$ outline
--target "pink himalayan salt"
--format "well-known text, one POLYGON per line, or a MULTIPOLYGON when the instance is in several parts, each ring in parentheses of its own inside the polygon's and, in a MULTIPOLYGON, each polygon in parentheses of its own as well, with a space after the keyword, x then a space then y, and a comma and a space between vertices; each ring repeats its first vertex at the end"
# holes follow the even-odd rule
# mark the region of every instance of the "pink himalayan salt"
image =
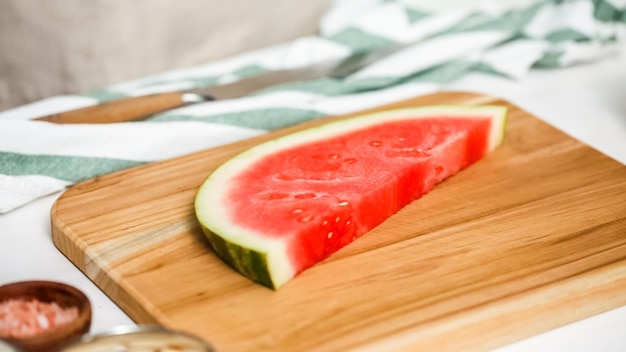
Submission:
POLYGON ((28 300, 22 299, 10 299, 0 303, 0 337, 21 339, 22 338, 31 337, 35 335, 67 323, 77 318, 78 314, 77 307, 63 308, 54 302, 49 303, 33 299, 28 300))

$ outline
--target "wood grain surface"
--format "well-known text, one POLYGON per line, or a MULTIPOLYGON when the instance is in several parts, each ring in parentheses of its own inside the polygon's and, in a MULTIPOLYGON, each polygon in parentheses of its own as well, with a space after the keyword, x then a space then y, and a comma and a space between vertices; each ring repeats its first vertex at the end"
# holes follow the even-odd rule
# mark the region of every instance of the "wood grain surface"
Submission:
POLYGON ((233 155, 269 138, 345 116, 304 124, 237 143, 111 174, 79 184, 66 191, 56 202, 51 213, 53 240, 57 247, 138 323, 156 322, 202 336, 222 351, 293 351, 488 350, 626 304, 626 167, 563 133, 509 103, 496 98, 464 92, 441 92, 374 109, 443 104, 500 104, 510 107, 506 136, 502 146, 481 161, 438 185, 435 189, 399 212, 369 233, 302 274, 276 292, 253 283, 231 270, 215 256, 202 234, 194 215, 193 202, 197 189, 211 171, 233 155))

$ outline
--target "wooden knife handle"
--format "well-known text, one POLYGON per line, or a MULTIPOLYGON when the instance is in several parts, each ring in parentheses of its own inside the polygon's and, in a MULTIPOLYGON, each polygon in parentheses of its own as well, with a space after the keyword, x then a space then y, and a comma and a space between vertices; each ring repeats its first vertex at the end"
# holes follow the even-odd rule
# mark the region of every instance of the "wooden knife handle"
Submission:
POLYGON ((185 105, 186 103, 183 99, 183 93, 179 92, 169 92, 144 96, 124 98, 88 107, 70 111, 37 118, 35 120, 46 121, 61 124, 83 124, 85 123, 94 124, 124 122, 142 119, 156 113, 164 111, 185 105))

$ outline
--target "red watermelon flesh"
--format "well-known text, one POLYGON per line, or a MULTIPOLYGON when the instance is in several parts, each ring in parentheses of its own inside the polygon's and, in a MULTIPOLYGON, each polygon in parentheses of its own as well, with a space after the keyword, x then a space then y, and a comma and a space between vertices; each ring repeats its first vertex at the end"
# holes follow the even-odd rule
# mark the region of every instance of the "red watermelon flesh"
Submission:
POLYGON ((499 144, 502 138, 506 109, 499 107, 473 107, 440 106, 398 110, 368 115, 331 123, 266 142, 234 158, 216 170, 201 187, 196 202, 198 219, 217 254, 228 264, 253 280, 272 288, 277 288, 305 269, 312 266, 367 232, 408 204, 429 191, 438 183, 477 161, 499 144))

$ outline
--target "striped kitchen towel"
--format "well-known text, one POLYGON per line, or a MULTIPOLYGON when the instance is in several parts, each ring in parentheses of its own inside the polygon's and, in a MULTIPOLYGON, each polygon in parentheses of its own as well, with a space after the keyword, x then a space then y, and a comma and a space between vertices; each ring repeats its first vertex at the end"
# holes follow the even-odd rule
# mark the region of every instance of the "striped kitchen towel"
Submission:
POLYGON ((177 70, 111 86, 79 96, 55 97, 0 113, 0 212, 7 212, 43 196, 58 192, 79 181, 153 161, 161 160, 239 140, 323 116, 347 113, 439 90, 470 72, 480 72, 517 80, 522 79, 530 69, 537 67, 562 67, 581 62, 600 59, 617 48, 624 36, 626 24, 626 0, 503 1, 479 2, 456 1, 454 7, 445 8, 450 1, 436 2, 400 0, 338 0, 320 22, 320 34, 200 66, 177 70), (191 105, 156 115, 144 121, 98 125, 59 125, 30 119, 35 117, 124 97, 227 83, 269 71, 301 67, 397 44, 409 44, 406 48, 343 79, 324 78, 274 87, 243 98, 191 105))

